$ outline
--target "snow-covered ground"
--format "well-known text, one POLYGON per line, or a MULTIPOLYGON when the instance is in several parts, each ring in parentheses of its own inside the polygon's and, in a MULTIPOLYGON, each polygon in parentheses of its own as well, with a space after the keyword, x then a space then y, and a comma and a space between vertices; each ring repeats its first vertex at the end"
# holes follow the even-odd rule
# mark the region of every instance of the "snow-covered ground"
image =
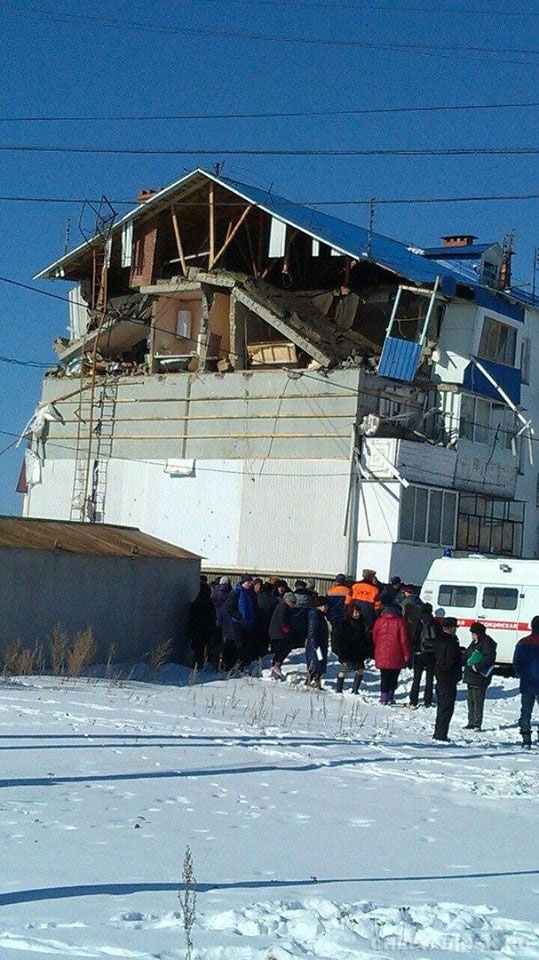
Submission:
MULTIPOLYGON (((187 847, 191 851, 197 890, 192 956, 198 960, 279 960, 316 957, 331 960, 383 960, 403 951, 410 960, 462 957, 539 959, 539 775, 539 746, 522 751, 517 726, 519 699, 516 681, 496 677, 488 693, 484 733, 468 735, 462 689, 447 744, 432 742, 434 710, 379 706, 376 673, 371 672, 359 697, 334 694, 331 667, 324 691, 311 691, 297 683, 299 669, 292 663, 288 684, 257 678, 223 679, 167 666, 150 683, 141 680, 17 678, 0 682, 1 828, 0 956, 6 960, 38 957, 184 960, 187 948, 179 894, 187 847)), ((402 706, 409 681, 398 692, 402 706)))

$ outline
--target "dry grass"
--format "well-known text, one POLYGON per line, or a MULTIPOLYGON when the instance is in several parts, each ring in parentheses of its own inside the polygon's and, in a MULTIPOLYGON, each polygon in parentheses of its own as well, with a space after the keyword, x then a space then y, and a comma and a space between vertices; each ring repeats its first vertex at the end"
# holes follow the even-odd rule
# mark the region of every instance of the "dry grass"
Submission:
POLYGON ((71 640, 59 624, 55 624, 50 640, 45 646, 37 642, 34 646, 23 646, 20 640, 14 641, 0 652, 0 673, 2 677, 23 676, 34 674, 43 674, 49 669, 53 675, 73 677, 80 676, 86 667, 95 661, 97 645, 91 628, 79 631, 71 640))
POLYGON ((64 675, 67 661, 67 654, 69 646, 69 638, 58 622, 53 627, 50 646, 50 657, 52 673, 57 676, 64 675))
POLYGON ((149 652, 149 661, 150 669, 152 674, 156 672, 156 671, 171 659, 173 645, 171 640, 154 641, 149 652))
POLYGON ((14 676, 23 676, 31 674, 43 668, 43 653, 42 646, 36 642, 35 647, 22 647, 21 641, 17 640, 8 645, 1 655, 0 665, 1 669, 1 674, 3 678, 14 676))
POLYGON ((65 674, 70 677, 80 676, 85 668, 95 661, 97 650, 97 644, 94 637, 92 629, 90 627, 76 633, 72 643, 67 650, 65 674))

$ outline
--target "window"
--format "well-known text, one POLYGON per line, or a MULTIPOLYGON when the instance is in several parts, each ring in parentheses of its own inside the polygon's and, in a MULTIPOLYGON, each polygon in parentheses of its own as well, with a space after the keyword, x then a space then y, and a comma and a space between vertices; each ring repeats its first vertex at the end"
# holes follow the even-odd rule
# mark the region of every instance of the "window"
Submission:
POLYGON ((486 285, 492 287, 496 287, 498 283, 498 268, 496 264, 486 260, 484 260, 482 266, 482 282, 486 285))
POLYGON ((518 590, 511 588, 488 587, 483 590, 483 608, 488 609, 516 610, 518 603, 518 590))
POLYGON ((403 490, 401 504, 399 534, 399 539, 405 541, 450 547, 455 545, 455 536, 457 501, 457 496, 455 492, 433 488, 414 486, 409 486, 403 490))
POLYGON ((457 530, 457 550, 476 551, 486 554, 519 557, 522 551, 522 537, 524 521, 524 503, 519 501, 511 501, 491 498, 483 495, 463 494, 460 497, 457 530))
POLYGON ((499 403, 469 394, 461 394, 459 436, 468 439, 475 443, 492 444, 496 441, 501 446, 510 449, 515 435, 515 417, 513 411, 503 403, 499 403))
POLYGON ((476 603, 477 591, 476 587, 464 585, 441 585, 438 594, 438 605, 445 607, 466 607, 470 608, 474 607, 476 603))
POLYGON ((133 262, 133 273, 141 276, 144 270, 145 254, 145 237, 137 237, 135 244, 135 248, 133 262))
POLYGON ((180 338, 191 339, 192 317, 191 310, 181 309, 177 311, 176 320, 176 336, 180 338))
POLYGON ((478 351, 479 357, 499 363, 514 366, 516 351, 516 329, 490 317, 485 316, 478 351))

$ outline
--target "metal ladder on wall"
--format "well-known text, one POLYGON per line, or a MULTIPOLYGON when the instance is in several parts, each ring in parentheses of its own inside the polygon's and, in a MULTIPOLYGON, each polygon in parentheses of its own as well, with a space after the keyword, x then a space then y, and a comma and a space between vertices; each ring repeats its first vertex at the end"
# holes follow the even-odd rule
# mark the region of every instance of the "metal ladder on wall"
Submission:
POLYGON ((108 468, 112 453, 114 426, 118 388, 118 381, 105 378, 96 392, 94 376, 91 383, 86 389, 81 385, 78 405, 75 413, 77 420, 77 433, 74 474, 70 514, 70 520, 104 523, 108 468))

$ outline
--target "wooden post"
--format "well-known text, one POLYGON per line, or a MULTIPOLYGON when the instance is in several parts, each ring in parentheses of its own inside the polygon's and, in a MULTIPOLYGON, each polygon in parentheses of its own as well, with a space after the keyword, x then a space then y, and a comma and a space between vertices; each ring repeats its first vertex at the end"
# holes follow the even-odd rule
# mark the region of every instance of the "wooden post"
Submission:
POLYGON ((176 211, 173 206, 171 211, 172 215, 172 219, 176 241, 178 253, 180 260, 183 275, 187 277, 187 266, 184 254, 176 211))
MULTIPOLYGON (((212 265, 215 265, 231 242, 248 215, 252 208, 250 204, 243 212, 233 229, 228 233, 227 238, 224 243, 214 257, 212 265)), ((210 258, 212 254, 211 237, 210 237, 210 258)))

